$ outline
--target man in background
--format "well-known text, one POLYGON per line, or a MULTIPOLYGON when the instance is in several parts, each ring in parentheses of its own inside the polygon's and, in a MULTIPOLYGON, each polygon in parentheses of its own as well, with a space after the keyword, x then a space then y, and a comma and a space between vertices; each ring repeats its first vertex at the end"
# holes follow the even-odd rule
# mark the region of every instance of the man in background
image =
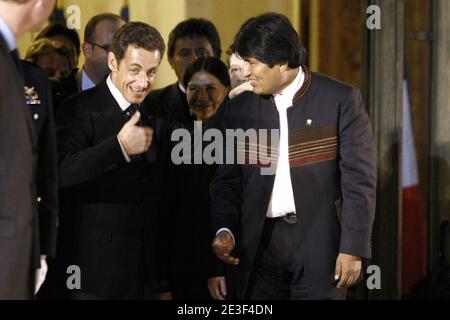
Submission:
POLYGON ((54 257, 56 250, 57 227, 58 213, 58 190, 56 154, 56 136, 52 105, 50 86, 47 73, 37 66, 27 61, 21 60, 21 68, 23 72, 24 90, 26 105, 31 115, 35 130, 38 148, 36 185, 39 222, 39 232, 40 260, 41 266, 36 278, 36 291, 42 292, 42 285, 46 279, 48 258, 54 257))
POLYGON ((17 39, 26 32, 37 31, 41 28, 50 14, 55 4, 55 0, 0 0, 0 71, 0 137, 0 286, 0 299, 30 299, 35 291, 36 270, 40 268, 39 223, 37 212, 37 200, 35 183, 37 154, 37 143, 31 118, 25 104, 24 90, 18 53, 16 47, 17 39))
POLYGON ((192 122, 194 118, 190 112, 186 97, 186 89, 182 84, 185 71, 197 58, 202 57, 214 56, 220 59, 221 53, 220 37, 213 23, 207 20, 199 18, 192 18, 181 22, 170 32, 168 43, 168 60, 177 77, 177 82, 164 88, 153 91, 149 94, 148 100, 153 100, 153 103, 159 104, 162 108, 166 118, 186 124, 192 122))
POLYGON ((125 23, 121 17, 115 14, 109 13, 104 13, 93 16, 88 22, 84 31, 84 41, 82 45, 82 49, 85 60, 84 64, 82 68, 73 70, 68 76, 64 77, 57 82, 53 82, 54 100, 55 112, 63 101, 71 95, 78 92, 92 88, 105 78, 110 72, 107 61, 107 57, 111 44, 114 33, 125 23))

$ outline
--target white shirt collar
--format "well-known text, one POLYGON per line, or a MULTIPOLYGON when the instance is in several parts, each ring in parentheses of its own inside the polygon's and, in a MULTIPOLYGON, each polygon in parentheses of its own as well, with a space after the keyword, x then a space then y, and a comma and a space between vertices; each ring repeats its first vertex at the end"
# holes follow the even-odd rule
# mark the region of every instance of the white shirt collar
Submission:
POLYGON ((9 51, 12 51, 17 48, 15 47, 17 46, 16 41, 14 34, 12 30, 6 22, 0 17, 0 34, 2 35, 6 42, 9 51))
POLYGON ((81 85, 82 87, 82 91, 87 90, 96 86, 96 84, 91 80, 83 68, 82 75, 81 85))
POLYGON ((179 89, 185 94, 187 93, 186 89, 182 84, 178 82, 179 89))
POLYGON ((119 105, 122 110, 125 111, 131 104, 130 102, 125 99, 125 98, 119 90, 114 84, 111 79, 111 75, 110 74, 107 78, 106 82, 109 89, 114 98, 119 105))
POLYGON ((281 93, 273 95, 276 102, 281 100, 287 102, 289 102, 292 106, 292 101, 295 95, 301 87, 303 84, 305 78, 305 74, 301 67, 297 68, 299 70, 295 78, 287 87, 283 89, 281 93))

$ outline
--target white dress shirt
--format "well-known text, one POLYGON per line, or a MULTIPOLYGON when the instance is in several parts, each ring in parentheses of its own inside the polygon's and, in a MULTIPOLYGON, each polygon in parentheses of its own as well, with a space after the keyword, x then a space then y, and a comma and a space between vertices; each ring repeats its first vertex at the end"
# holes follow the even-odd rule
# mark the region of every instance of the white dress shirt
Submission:
POLYGON ((305 77, 301 67, 298 67, 299 72, 293 82, 280 93, 273 95, 279 115, 280 127, 280 133, 278 151, 278 159, 275 180, 269 205, 266 216, 270 218, 274 218, 284 216, 288 213, 295 213, 296 210, 290 172, 289 157, 289 135, 287 113, 287 109, 293 105, 293 98, 302 85, 305 77))
MULTIPOLYGON (((280 127, 279 148, 276 174, 270 202, 269 205, 266 216, 269 218, 273 218, 283 216, 289 213, 295 213, 296 210, 290 174, 289 155, 288 132, 287 109, 293 105, 293 98, 303 84, 305 78, 305 74, 300 66, 297 76, 289 86, 283 89, 281 93, 273 95, 277 109, 279 113, 280 127)), ((235 244, 235 239, 233 233, 227 228, 220 228, 216 233, 216 235, 222 231, 226 231, 230 233, 235 244)))
MULTIPOLYGON (((125 99, 125 98, 119 90, 114 84, 111 79, 111 75, 109 75, 106 81, 109 90, 121 109, 124 111, 131 105, 131 103, 125 99)), ((117 135, 117 137, 118 141, 125 159, 128 162, 132 161, 131 160, 129 156, 126 152, 120 140, 117 135)))
POLYGON ((178 83, 179 89, 185 94, 187 94, 187 91, 185 87, 180 83, 178 83))
POLYGON ((12 30, 6 22, 0 17, 0 33, 6 42, 9 51, 14 51, 12 50, 16 49, 16 41, 15 36, 12 30))

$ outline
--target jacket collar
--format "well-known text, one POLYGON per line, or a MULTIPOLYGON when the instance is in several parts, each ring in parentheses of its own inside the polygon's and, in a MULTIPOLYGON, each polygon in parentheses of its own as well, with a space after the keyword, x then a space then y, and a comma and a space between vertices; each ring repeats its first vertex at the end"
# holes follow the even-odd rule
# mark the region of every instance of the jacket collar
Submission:
MULTIPOLYGON (((305 78, 302 85, 296 93, 293 98, 293 105, 297 102, 306 94, 309 89, 311 82, 311 73, 307 67, 305 66, 307 65, 302 65, 301 67, 305 75, 305 78)), ((273 96, 271 95, 266 95, 263 97, 270 99, 270 100, 275 106, 275 101, 273 96)))

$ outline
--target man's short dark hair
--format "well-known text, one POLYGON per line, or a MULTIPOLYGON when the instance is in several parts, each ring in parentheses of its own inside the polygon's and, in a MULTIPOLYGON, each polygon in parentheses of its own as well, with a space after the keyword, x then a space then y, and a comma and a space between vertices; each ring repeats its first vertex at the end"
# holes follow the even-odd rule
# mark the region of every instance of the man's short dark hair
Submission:
POLYGON ((244 24, 236 38, 234 45, 238 54, 244 59, 254 58, 272 67, 277 64, 282 64, 287 63, 289 68, 296 68, 301 65, 305 64, 307 52, 303 46, 297 33, 290 22, 284 15, 276 13, 266 13, 250 19, 244 24))
POLYGON ((88 42, 92 42, 95 41, 94 36, 95 30, 98 24, 103 21, 109 21, 113 23, 119 24, 121 22, 125 22, 120 16, 112 13, 103 13, 94 16, 89 20, 85 28, 84 33, 84 41, 88 42))
POLYGON ((75 30, 67 28, 64 24, 58 23, 51 23, 39 32, 35 39, 36 40, 43 38, 52 38, 56 36, 62 36, 66 38, 72 42, 76 51, 77 56, 79 56, 81 51, 80 46, 80 39, 77 32, 75 30))
POLYGON ((169 36, 168 45, 168 57, 171 58, 174 56, 175 50, 175 43, 177 39, 184 38, 192 38, 196 36, 203 37, 207 39, 211 45, 215 57, 220 58, 221 56, 221 47, 220 38, 216 28, 212 22, 208 20, 200 18, 190 18, 192 19, 185 20, 179 23, 171 32, 169 36))
POLYGON ((183 84, 186 89, 191 78, 198 72, 201 71, 205 71, 216 77, 225 87, 230 87, 230 79, 226 65, 218 58, 214 57, 200 57, 191 64, 186 71, 184 75, 183 84))
POLYGON ((141 22, 128 22, 121 27, 115 34, 112 40, 110 51, 114 53, 115 57, 119 62, 125 55, 125 53, 129 45, 133 45, 139 48, 142 48, 149 51, 159 50, 161 57, 163 56, 165 49, 164 41, 158 30, 148 24, 141 22))

